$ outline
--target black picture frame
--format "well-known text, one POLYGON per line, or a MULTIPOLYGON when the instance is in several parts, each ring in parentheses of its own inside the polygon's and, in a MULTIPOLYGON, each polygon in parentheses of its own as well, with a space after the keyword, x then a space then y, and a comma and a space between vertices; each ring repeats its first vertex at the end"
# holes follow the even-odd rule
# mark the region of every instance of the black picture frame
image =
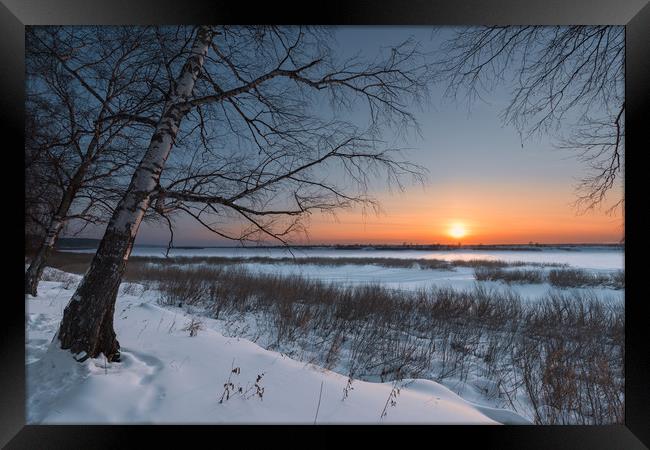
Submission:
MULTIPOLYGON (((2 139, 4 179, 17 172, 22 160, 24 92, 24 25, 67 24, 173 24, 222 23, 250 24, 269 23, 288 24, 389 25, 435 25, 526 24, 540 25, 607 24, 626 26, 626 96, 625 233, 626 243, 625 256, 626 278, 625 425, 599 426, 453 426, 417 427, 430 444, 441 445, 446 438, 462 445, 471 442, 478 446, 492 448, 636 449, 650 447, 650 352, 642 282, 645 270, 643 240, 650 226, 645 214, 647 201, 642 192, 647 169, 643 162, 643 150, 649 148, 647 139, 650 72, 650 4, 645 0, 502 0, 404 1, 394 0, 316 1, 292 4, 183 0, 0 0, 0 86, 0 122, 5 130, 2 139)), ((156 445, 154 441, 170 444, 175 441, 186 444, 204 438, 214 445, 225 445, 231 438, 240 439, 242 447, 251 447, 251 438, 283 444, 288 441, 310 445, 317 441, 297 437, 294 431, 316 431, 333 445, 346 442, 332 436, 330 430, 351 431, 351 427, 291 427, 290 431, 276 427, 266 427, 253 434, 235 427, 227 432, 215 426, 170 427, 166 426, 47 426, 25 425, 25 323, 21 289, 24 273, 20 271, 24 248, 17 236, 23 236, 17 214, 24 206, 16 187, 20 179, 5 187, 5 196, 12 202, 5 211, 9 228, 3 238, 14 246, 4 287, 11 286, 10 295, 4 295, 4 319, 0 348, 0 384, 2 391, 0 411, 0 444, 9 448, 126 448, 137 445, 136 437, 146 438, 148 448, 156 445)), ((404 444, 412 437, 411 430, 402 431, 389 427, 362 428, 371 435, 390 433, 404 444)))

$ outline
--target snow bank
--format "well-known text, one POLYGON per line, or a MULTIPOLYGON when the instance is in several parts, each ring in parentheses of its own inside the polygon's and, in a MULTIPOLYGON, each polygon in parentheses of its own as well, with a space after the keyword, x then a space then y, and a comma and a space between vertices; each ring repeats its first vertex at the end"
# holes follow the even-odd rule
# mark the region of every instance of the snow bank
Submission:
POLYGON ((293 360, 279 353, 268 351, 245 339, 228 338, 216 331, 217 323, 213 319, 195 317, 203 326, 193 338, 184 329, 193 317, 183 313, 156 305, 156 292, 121 288, 115 311, 115 328, 122 347, 122 363, 108 363, 101 357, 78 364, 67 351, 60 351, 52 341, 63 312, 72 291, 63 287, 64 282, 46 281, 41 284, 39 296, 27 299, 27 423, 62 424, 148 423, 165 424, 200 423, 379 423, 495 424, 500 422, 521 423, 526 421, 514 413, 480 406, 466 401, 438 383, 426 380, 404 380, 399 383, 375 383, 353 380, 347 396, 342 400, 349 378, 321 368, 293 360), (227 382, 229 396, 224 393, 227 382))

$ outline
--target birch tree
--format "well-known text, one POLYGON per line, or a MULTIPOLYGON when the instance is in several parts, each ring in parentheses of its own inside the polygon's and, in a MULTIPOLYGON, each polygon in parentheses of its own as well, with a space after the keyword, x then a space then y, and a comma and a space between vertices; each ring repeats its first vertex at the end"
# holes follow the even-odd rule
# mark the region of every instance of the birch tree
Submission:
POLYGON ((42 239, 25 275, 25 293, 35 295, 47 259, 65 225, 71 221, 80 221, 84 225, 105 222, 112 212, 125 183, 122 179, 138 161, 141 145, 139 135, 156 123, 145 115, 155 113, 162 97, 151 82, 160 67, 152 47, 155 43, 153 31, 145 27, 130 29, 91 27, 85 28, 33 27, 27 30, 27 105, 32 131, 28 134, 26 155, 32 155, 26 169, 27 190, 36 203, 32 209, 41 212, 42 239), (46 202, 34 197, 50 192, 46 202))
POLYGON ((25 121, 25 209, 24 213, 26 253, 33 253, 40 245, 46 232, 49 218, 53 216, 53 212, 60 200, 59 190, 48 179, 51 165, 44 152, 39 151, 38 142, 52 140, 46 124, 38 124, 38 120, 29 108, 26 108, 25 121))
POLYGON ((399 151, 381 142, 381 131, 388 127, 404 131, 416 125, 411 106, 426 98, 431 71, 416 43, 409 40, 381 52, 373 61, 358 56, 347 58, 337 57, 330 44, 332 38, 328 30, 298 27, 199 27, 190 30, 192 38, 190 50, 172 51, 174 39, 162 39, 162 52, 169 75, 166 100, 145 153, 110 220, 91 265, 66 308, 57 336, 61 347, 69 350, 81 360, 103 354, 110 360, 119 360, 119 344, 112 324, 117 292, 144 214, 152 208, 169 220, 176 214, 189 215, 218 236, 246 241, 256 235, 286 243, 313 211, 334 211, 345 206, 376 204, 367 187, 373 178, 388 178, 401 188, 404 177, 422 178, 424 169, 402 160, 399 151), (368 119, 362 126, 348 118, 351 111, 363 111, 368 119), (234 234, 228 223, 235 216, 248 226, 234 234))

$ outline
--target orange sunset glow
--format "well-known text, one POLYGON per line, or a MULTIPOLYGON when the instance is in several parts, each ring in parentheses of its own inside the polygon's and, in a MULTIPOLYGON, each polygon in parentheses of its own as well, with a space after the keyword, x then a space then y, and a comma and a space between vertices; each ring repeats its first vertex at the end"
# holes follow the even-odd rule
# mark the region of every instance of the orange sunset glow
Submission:
POLYGON ((339 213, 336 218, 315 215, 310 222, 308 238, 311 243, 355 242, 397 244, 405 243, 424 244, 434 243, 449 244, 508 244, 536 242, 541 243, 594 243, 619 242, 623 235, 623 222, 620 212, 608 215, 603 209, 580 214, 571 204, 573 193, 570 186, 559 189, 540 190, 535 187, 523 185, 508 187, 491 185, 478 188, 454 189, 453 194, 443 188, 438 190, 438 196, 433 192, 434 188, 420 189, 405 193, 381 196, 382 212, 377 215, 370 213, 363 216, 360 210, 349 210, 339 213))
MULTIPOLYGON (((305 222, 307 234, 296 234, 294 242, 300 244, 426 244, 445 244, 458 245, 492 244, 615 243, 620 242, 624 233, 624 224, 620 209, 613 214, 606 213, 606 204, 602 209, 580 213, 572 203, 576 197, 570 177, 564 184, 546 185, 512 182, 483 182, 458 186, 454 183, 444 184, 433 183, 424 187, 412 187, 404 192, 375 194, 381 205, 380 214, 358 208, 339 210, 335 216, 315 213, 305 222)), ((195 224, 188 223, 185 231, 196 239, 188 242, 206 244, 214 241, 210 232, 195 224)), ((621 189, 613 192, 614 198, 621 194, 621 189)))

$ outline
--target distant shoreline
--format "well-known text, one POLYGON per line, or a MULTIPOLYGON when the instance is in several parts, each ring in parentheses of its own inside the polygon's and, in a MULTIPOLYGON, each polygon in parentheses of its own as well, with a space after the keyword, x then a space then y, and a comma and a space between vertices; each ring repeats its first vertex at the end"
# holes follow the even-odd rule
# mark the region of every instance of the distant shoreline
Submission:
MULTIPOLYGON (((390 244, 347 244, 293 245, 287 247, 291 249, 346 250, 414 250, 437 251, 468 250, 515 251, 541 251, 545 249, 550 249, 570 251, 575 251, 586 248, 603 248, 624 250, 625 245, 620 243, 538 244, 459 244, 455 245, 443 244, 405 244, 400 245, 390 244)), ((92 249, 98 247, 100 239, 61 238, 57 246, 58 250, 92 249)), ((288 246, 278 245, 238 246, 215 245, 201 246, 187 246, 173 246, 172 249, 181 250, 226 249, 284 249, 288 246)), ((167 245, 136 244, 136 247, 145 248, 167 248, 167 245)))

